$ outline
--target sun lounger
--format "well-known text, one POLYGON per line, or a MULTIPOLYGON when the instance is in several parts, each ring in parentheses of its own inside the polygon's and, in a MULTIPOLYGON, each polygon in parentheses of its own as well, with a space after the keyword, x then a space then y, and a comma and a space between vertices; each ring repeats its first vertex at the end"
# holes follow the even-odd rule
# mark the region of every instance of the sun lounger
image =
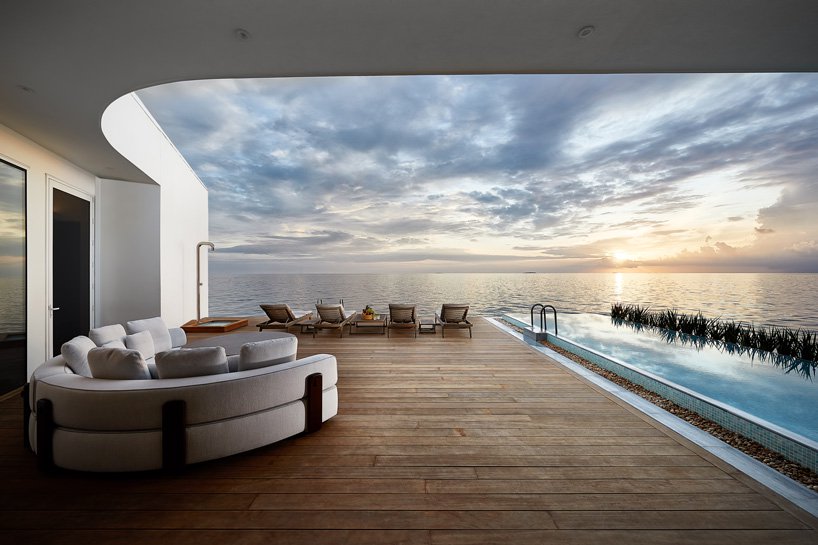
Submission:
POLYGON ((401 329, 405 330, 410 329, 414 331, 414 336, 417 337, 418 325, 418 321, 416 311, 416 305, 406 304, 389 304, 389 318, 387 326, 387 337, 391 329, 401 329))
POLYGON ((313 338, 319 329, 338 329, 341 337, 343 337, 343 330, 350 322, 355 313, 347 314, 342 304, 316 304, 316 310, 318 315, 312 324, 313 330, 313 338))
POLYGON ((468 328, 470 337, 472 337, 472 330, 473 324, 466 319, 469 307, 468 305, 443 304, 440 313, 435 315, 436 324, 441 326, 442 337, 445 337, 445 329, 450 328, 461 329, 468 328))
POLYGON ((312 317, 312 313, 307 313, 301 316, 296 316, 288 304, 261 304, 260 306, 269 319, 256 325, 260 330, 267 329, 279 329, 288 330, 291 326, 301 325, 312 317))

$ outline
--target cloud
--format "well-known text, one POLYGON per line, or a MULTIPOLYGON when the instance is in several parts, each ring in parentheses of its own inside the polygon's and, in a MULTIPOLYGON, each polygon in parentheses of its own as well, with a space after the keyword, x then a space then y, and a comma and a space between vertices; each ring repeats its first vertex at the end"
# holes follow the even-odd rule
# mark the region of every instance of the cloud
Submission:
POLYGON ((347 243, 353 240, 354 236, 348 233, 335 231, 328 231, 324 232, 316 232, 299 236, 265 236, 262 241, 252 244, 237 245, 219 249, 220 253, 230 253, 253 254, 272 255, 282 253, 291 253, 304 254, 309 251, 313 251, 347 243))
POLYGON ((356 260, 387 264, 404 259, 416 263, 433 261, 466 267, 524 266, 515 252, 538 252, 544 267, 607 268, 626 264, 607 259, 617 250, 635 256, 627 266, 694 267, 732 267, 768 270, 770 261, 795 270, 815 268, 814 253, 794 250, 818 239, 818 227, 813 219, 818 203, 818 74, 678 74, 670 75, 572 75, 363 77, 185 82, 139 91, 139 95, 209 188, 211 235, 233 264, 269 259, 297 271, 300 258, 319 268, 356 260))

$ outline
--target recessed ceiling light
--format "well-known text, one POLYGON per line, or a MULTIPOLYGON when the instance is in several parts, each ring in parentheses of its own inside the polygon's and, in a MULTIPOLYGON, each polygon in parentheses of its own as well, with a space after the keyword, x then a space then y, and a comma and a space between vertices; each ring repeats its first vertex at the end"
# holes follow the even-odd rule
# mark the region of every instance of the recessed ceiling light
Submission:
POLYGON ((577 33, 577 37, 581 39, 587 38, 589 36, 594 33, 595 29, 595 27, 590 25, 580 28, 577 33))
POLYGON ((245 29, 241 28, 236 28, 234 31, 234 35, 238 40, 243 41, 250 40, 251 36, 250 32, 245 29))

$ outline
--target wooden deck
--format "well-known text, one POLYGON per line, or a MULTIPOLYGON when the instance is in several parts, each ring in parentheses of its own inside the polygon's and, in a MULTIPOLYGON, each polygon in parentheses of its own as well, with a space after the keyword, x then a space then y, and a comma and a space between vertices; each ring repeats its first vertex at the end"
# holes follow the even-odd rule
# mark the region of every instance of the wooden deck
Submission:
POLYGON ((479 318, 471 340, 466 331, 432 335, 356 335, 339 339, 330 332, 299 336, 299 355, 330 352, 339 359, 340 414, 317 432, 220 461, 192 466, 183 474, 93 475, 64 472, 50 477, 37 472, 33 455, 22 448, 18 397, 0 403, 2 477, 0 539, 4 543, 106 544, 111 543, 192 544, 220 543, 265 544, 392 544, 693 543, 697 545, 735 543, 818 544, 818 521, 690 443, 605 394, 479 318))

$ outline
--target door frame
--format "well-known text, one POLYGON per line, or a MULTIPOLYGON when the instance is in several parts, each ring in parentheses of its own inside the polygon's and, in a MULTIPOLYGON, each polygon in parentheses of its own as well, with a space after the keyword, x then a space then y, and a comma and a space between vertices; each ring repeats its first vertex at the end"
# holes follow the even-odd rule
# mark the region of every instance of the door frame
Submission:
POLYGON ((53 225, 53 191, 56 189, 89 202, 89 309, 90 313, 89 324, 95 324, 95 248, 96 244, 95 221, 95 199, 93 194, 64 182, 49 174, 46 174, 47 190, 47 222, 46 245, 46 306, 45 310, 47 327, 45 350, 48 358, 53 352, 53 225))

